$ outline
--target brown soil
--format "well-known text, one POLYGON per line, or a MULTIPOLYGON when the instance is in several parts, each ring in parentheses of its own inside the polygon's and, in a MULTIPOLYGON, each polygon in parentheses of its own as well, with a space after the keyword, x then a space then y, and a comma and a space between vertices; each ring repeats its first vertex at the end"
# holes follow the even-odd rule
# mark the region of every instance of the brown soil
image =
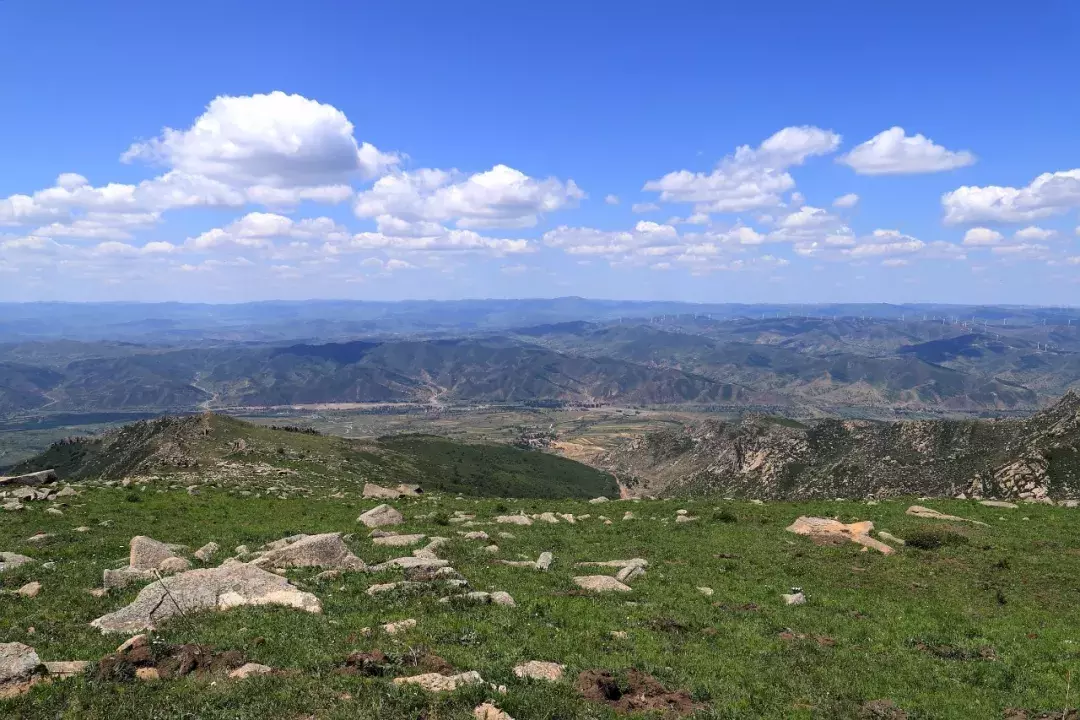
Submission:
POLYGON ((385 654, 376 648, 370 652, 354 652, 347 657, 343 666, 336 671, 341 674, 351 675, 380 676, 386 674, 392 664, 385 654))
POLYGON ((207 646, 186 644, 182 645, 149 645, 135 648, 122 654, 115 653, 104 656, 98 663, 95 676, 98 681, 123 681, 134 679, 136 668, 147 667, 156 668, 161 679, 181 677, 192 674, 199 676, 211 674, 223 674, 244 664, 244 657, 241 652, 234 650, 219 652, 207 646))
POLYGON ((790 631, 784 631, 779 634, 780 639, 787 641, 804 640, 811 640, 824 647, 831 647, 836 645, 836 640, 828 636, 818 635, 809 635, 802 633, 798 633, 790 631))
POLYGON ((418 669, 421 673, 430 673, 453 674, 454 670, 453 666, 441 657, 423 648, 412 650, 400 659, 400 664, 404 667, 418 669))
POLYGON ((585 670, 578 675, 576 687, 587 700, 604 704, 620 713, 658 711, 669 718, 690 715, 702 706, 695 702, 686 691, 669 691, 650 675, 632 669, 623 677, 618 678, 610 672, 601 670, 585 670))
POLYGON ((888 699, 879 699, 866 702, 861 706, 859 714, 860 720, 908 720, 908 714, 899 707, 892 701, 888 699))
POLYGON ((941 659, 954 660, 984 660, 993 661, 997 659, 996 652, 993 647, 985 646, 972 650, 961 648, 951 645, 932 645, 919 642, 914 645, 915 649, 925 652, 941 659))

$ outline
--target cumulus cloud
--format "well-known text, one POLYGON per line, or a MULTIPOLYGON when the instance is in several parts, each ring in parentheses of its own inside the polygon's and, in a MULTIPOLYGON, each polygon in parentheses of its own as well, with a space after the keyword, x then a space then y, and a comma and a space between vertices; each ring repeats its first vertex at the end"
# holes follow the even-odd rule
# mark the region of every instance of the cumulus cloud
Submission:
POLYGON ((695 212, 741 212, 753 209, 781 205, 781 195, 795 188, 795 182, 786 169, 800 165, 808 158, 835 152, 842 138, 834 132, 810 126, 784 128, 765 140, 756 149, 745 145, 737 148, 734 154, 723 159, 711 173, 705 173, 682 170, 670 173, 645 184, 644 190, 660 193, 660 200, 665 202, 694 203, 695 212))
POLYGON ((132 145, 122 156, 122 161, 145 160, 160 163, 185 173, 204 176, 234 185, 280 187, 339 185, 356 176, 367 178, 375 177, 400 162, 398 156, 380 151, 368 142, 358 143, 354 136, 354 126, 340 109, 302 96, 276 92, 237 97, 221 96, 213 100, 187 130, 165 128, 159 137, 132 145))
POLYGON ((1042 241, 1047 240, 1056 235, 1055 231, 1045 229, 1035 226, 1029 226, 1014 233, 1013 238, 1021 242, 1042 241))
POLYGON ((563 182, 555 178, 537 179, 505 165, 497 165, 490 170, 466 177, 456 170, 447 171, 431 169, 397 173, 380 178, 370 190, 358 193, 354 205, 354 212, 359 218, 390 216, 409 221, 453 222, 458 228, 522 228, 536 225, 540 215, 576 205, 586 194, 571 180, 563 182))
POLYGON ((1017 222, 1026 222, 1040 218, 1061 214, 1080 206, 1080 169, 1041 174, 1026 186, 1020 188, 1004 186, 963 186, 942 196, 942 204, 945 214, 945 222, 953 224, 987 221, 1012 223, 1017 222))
POLYGON ((635 213, 645 213, 654 212, 660 210, 660 206, 655 203, 648 202, 644 203, 634 203, 631 207, 631 211, 635 213))
POLYGON ((617 195, 611 194, 607 194, 604 199, 605 203, 609 205, 617 205, 620 203, 620 199, 617 195))
POLYGON ((999 232, 983 227, 977 227, 968 230, 963 239, 963 245, 968 246, 992 246, 1001 244, 1005 237, 999 232))
POLYGON ((854 193, 850 193, 839 196, 832 203, 833 207, 844 209, 855 207, 858 203, 860 199, 858 195, 854 193))
POLYGON ((366 232, 358 233, 346 239, 328 242, 325 248, 326 252, 333 253, 361 250, 380 250, 392 253, 479 253, 498 256, 531 252, 532 248, 527 240, 495 238, 484 236, 474 231, 470 230, 440 228, 440 232, 433 234, 408 236, 387 234, 380 232, 366 232))
POLYGON ((908 136, 902 127, 892 127, 867 140, 836 160, 841 163, 847 165, 860 174, 869 175, 935 173, 971 165, 977 160, 970 151, 951 151, 920 134, 908 136))
POLYGON ((349 236, 348 231, 329 218, 324 217, 295 220, 286 216, 270 213, 252 212, 222 228, 214 228, 188 240, 186 244, 191 249, 203 251, 226 245, 254 248, 267 248, 277 239, 286 239, 301 242, 315 241, 322 242, 345 241, 349 236))

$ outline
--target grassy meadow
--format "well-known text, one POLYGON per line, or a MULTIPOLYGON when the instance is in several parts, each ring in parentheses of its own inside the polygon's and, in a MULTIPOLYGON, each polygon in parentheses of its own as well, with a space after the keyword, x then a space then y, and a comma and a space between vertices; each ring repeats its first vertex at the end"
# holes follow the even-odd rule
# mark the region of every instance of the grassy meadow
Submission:
MULTIPOLYGON (((369 585, 401 579, 401 572, 345 573, 339 580, 316 582, 317 569, 289 570, 288 578, 323 601, 320 616, 272 606, 172 618, 153 633, 160 641, 235 650, 280 672, 241 681, 211 676, 146 682, 97 680, 94 674, 36 685, 25 695, 0 701, 0 717, 96 720, 187 718, 228 720, 398 718, 441 720, 472 717, 473 708, 488 699, 518 720, 623 717, 610 704, 584 698, 574 685, 581 671, 606 669, 622 679, 636 669, 672 691, 686 691, 697 718, 1033 718, 1080 703, 1080 510, 1033 505, 1002 511, 966 501, 925 501, 937 510, 984 521, 987 526, 920 519, 904 515, 909 501, 773 503, 661 500, 654 501, 502 500, 430 496, 393 502, 407 520, 393 530, 453 538, 438 551, 478 590, 510 592, 517 606, 439 604, 440 589, 368 596, 369 585), (800 514, 874 521, 877 528, 914 542, 888 557, 853 544, 821 545, 783 530, 800 514), (615 573, 614 569, 574 569, 574 562, 636 558, 648 560, 647 574, 630 582, 632 592, 597 595, 577 590, 573 575, 615 573), (507 691, 503 695, 485 683, 441 695, 391 685, 390 678, 434 666, 475 672, 507 691), (574 524, 494 525, 493 516, 519 512, 592 514, 574 524), (383 677, 339 673, 349 653, 378 649, 388 657, 383 677), (514 677, 512 667, 532 659, 566 664, 564 680, 554 684, 514 677), (549 572, 500 564, 497 560, 534 559, 545 550, 556 558, 549 572), (457 533, 483 529, 499 547, 496 554, 457 533), (378 626, 408 618, 417 619, 416 628, 390 636, 378 626), (780 596, 797 585, 809 599, 805 605, 787 607, 780 596), (472 527, 447 522, 456 510, 477 516, 472 527), (697 519, 675 523, 680 508, 697 519)), ((223 547, 218 563, 240 543, 252 547, 296 533, 345 532, 351 549, 369 564, 409 553, 409 548, 375 547, 356 518, 377 500, 243 497, 208 488, 196 495, 147 488, 86 487, 56 515, 44 513, 45 502, 0 515, 0 549, 32 556, 39 562, 0 574, 4 592, 36 579, 44 586, 37 598, 0 594, 0 641, 31 644, 43 661, 95 660, 113 651, 125 636, 104 636, 87 623, 132 601, 138 586, 93 597, 104 569, 126 565, 129 538, 140 533, 194 549, 213 539, 223 547), (27 542, 39 531, 54 535, 45 542, 27 542)))

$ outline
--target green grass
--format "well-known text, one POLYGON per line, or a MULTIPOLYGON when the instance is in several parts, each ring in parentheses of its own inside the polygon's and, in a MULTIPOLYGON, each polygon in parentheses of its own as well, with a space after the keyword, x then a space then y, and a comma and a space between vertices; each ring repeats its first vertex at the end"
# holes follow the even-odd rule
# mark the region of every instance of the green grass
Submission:
MULTIPOLYGON (((290 672, 241 682, 193 678, 155 683, 99 683, 87 678, 36 686, 25 696, 0 702, 0 718, 190 718, 227 720, 385 718, 465 719, 479 702, 490 698, 518 720, 614 718, 612 711, 582 700, 571 681, 582 669, 643 670, 671 689, 685 689, 703 705, 698 718, 858 718, 864 702, 887 697, 914 718, 1001 718, 1006 708, 1062 711, 1066 701, 1066 677, 1080 672, 1076 609, 1080 599, 1080 511, 1035 505, 1005 512, 958 500, 930 503, 941 511, 986 521, 989 527, 946 525, 903 515, 908 502, 826 502, 755 504, 735 502, 618 501, 596 506, 573 500, 454 499, 444 496, 396 502, 408 521, 398 529, 456 538, 442 553, 478 590, 506 590, 517 600, 517 608, 441 606, 438 592, 370 598, 363 592, 370 584, 394 580, 394 575, 347 574, 335 583, 315 583, 315 570, 289 571, 290 579, 323 600, 322 616, 275 608, 247 608, 171 620, 156 634, 167 642, 202 642, 290 672), (387 678, 345 677, 332 672, 351 651, 377 649, 397 658, 422 651, 438 654, 458 671, 477 670, 489 682, 508 686, 505 697, 479 686, 441 697, 393 687, 387 678), (822 546, 783 530, 799 514, 867 520, 903 538, 953 532, 967 539, 924 550, 908 547, 887 558, 854 545, 822 546), (503 511, 592 513, 577 525, 482 526, 500 546, 499 559, 553 552, 557 560, 549 573, 497 565, 478 543, 456 539, 459 526, 442 524, 453 510, 466 510, 485 522, 503 511), (646 557, 650 568, 625 596, 584 596, 573 591, 574 561, 646 557), (531 659, 565 662, 569 679, 554 686, 518 680, 511 667, 531 659), (401 636, 362 636, 359 629, 411 617, 419 626, 401 636), (805 606, 786 607, 779 596, 800 586, 810 599, 805 606), (681 507, 700 519, 683 525, 672 522, 681 507), (715 589, 712 598, 698 593, 697 585, 715 589), (595 517, 603 513, 615 521, 608 527, 595 517), (612 639, 615 629, 628 632, 627 640, 612 639), (627 509, 640 519, 621 522, 627 509)), ((296 532, 355 531, 349 545, 368 563, 394 557, 397 549, 373 547, 355 518, 375 500, 240 498, 208 489, 196 497, 151 489, 88 489, 56 518, 39 505, 0 516, 0 548, 57 563, 52 571, 37 564, 0 575, 5 591, 36 579, 45 587, 36 599, 0 594, 0 641, 27 642, 44 660, 99 659, 124 638, 98 634, 87 622, 132 600, 138 588, 95 599, 85 591, 100 584, 102 570, 125 563, 130 536, 140 534, 197 547, 212 539, 227 549, 242 543, 252 547, 296 532), (25 542, 38 530, 56 534, 46 545, 25 542)))

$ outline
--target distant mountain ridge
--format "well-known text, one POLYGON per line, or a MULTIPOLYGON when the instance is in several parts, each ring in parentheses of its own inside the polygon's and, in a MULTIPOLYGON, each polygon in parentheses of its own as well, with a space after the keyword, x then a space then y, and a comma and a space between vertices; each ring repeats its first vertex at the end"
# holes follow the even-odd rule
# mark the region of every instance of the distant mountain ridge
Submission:
POLYGON ((1050 407, 1026 419, 897 421, 893 422, 826 420, 805 424, 754 415, 737 422, 708 421, 677 431, 656 432, 629 441, 596 462, 642 494, 699 494, 762 498, 855 498, 912 495, 987 497, 1042 500, 1080 497, 1080 394, 1071 391, 1050 407))

